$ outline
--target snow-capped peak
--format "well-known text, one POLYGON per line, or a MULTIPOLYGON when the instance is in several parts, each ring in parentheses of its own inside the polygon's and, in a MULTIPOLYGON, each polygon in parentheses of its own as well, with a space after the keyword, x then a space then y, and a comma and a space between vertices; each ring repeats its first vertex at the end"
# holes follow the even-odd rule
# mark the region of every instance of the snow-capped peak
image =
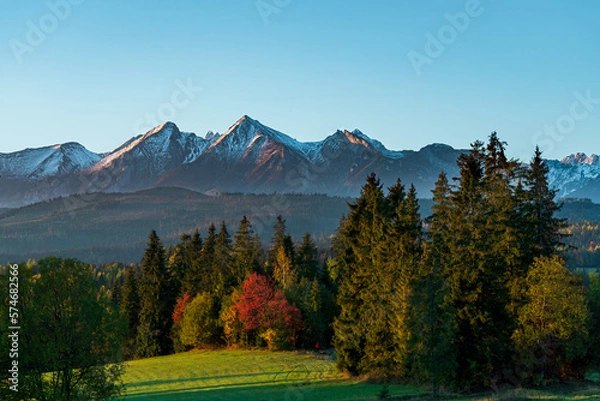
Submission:
POLYGON ((588 157, 584 152, 577 152, 579 153, 572 154, 562 159, 561 163, 568 165, 574 166, 583 164, 592 165, 600 165, 600 157, 594 154, 588 157))
POLYGON ((170 121, 167 121, 162 124, 150 130, 143 135, 143 139, 146 139, 150 137, 159 133, 164 132, 171 134, 175 132, 179 133, 179 130, 176 124, 170 121))
POLYGON ((245 114, 223 134, 210 145, 209 149, 228 159, 237 160, 241 159, 249 148, 253 145, 257 144, 261 141, 266 139, 272 142, 279 143, 309 158, 315 145, 311 143, 302 143, 294 139, 289 136, 264 125, 245 114))
POLYGON ((335 133, 326 139, 326 141, 341 141, 339 140, 347 141, 355 145, 359 145, 365 148, 373 150, 388 158, 395 159, 399 159, 404 157, 403 152, 397 151, 389 150, 380 142, 367 136, 358 129, 354 129, 353 131, 343 131, 339 130, 335 133))
POLYGON ((144 159, 154 158, 160 160, 165 157, 169 157, 169 150, 174 146, 180 153, 184 153, 183 162, 190 163, 197 159, 207 147, 207 143, 204 139, 199 137, 192 133, 181 132, 175 123, 168 121, 143 134, 133 138, 116 150, 104 157, 90 168, 91 173, 108 167, 124 157, 130 157, 144 159))
POLYGON ((5 154, 0 154, 0 175, 14 178, 21 177, 30 180, 37 180, 52 176, 61 175, 79 171, 87 167, 100 160, 100 156, 88 150, 78 143, 72 142, 62 144, 58 144, 40 148, 31 149, 5 154))

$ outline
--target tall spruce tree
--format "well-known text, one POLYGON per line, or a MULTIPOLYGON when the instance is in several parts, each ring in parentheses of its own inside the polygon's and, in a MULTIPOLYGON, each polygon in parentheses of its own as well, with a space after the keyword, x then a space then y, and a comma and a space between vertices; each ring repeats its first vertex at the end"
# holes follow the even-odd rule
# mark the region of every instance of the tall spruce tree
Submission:
POLYGON ((129 359, 135 355, 136 339, 139 325, 140 305, 140 294, 138 282, 138 272, 136 267, 131 266, 126 270, 124 283, 121 292, 120 310, 127 324, 127 330, 125 337, 124 356, 129 359))
POLYGON ((199 266, 198 262, 201 256, 202 250, 202 238, 197 228, 192 236, 185 234, 181 236, 181 242, 175 246, 175 250, 169 259, 169 267, 175 280, 174 286, 177 293, 181 295, 187 292, 196 296, 200 272, 196 270, 199 266), (176 284, 178 279, 179 285, 176 284))
POLYGON ((549 188, 547 178, 549 170, 546 162, 542 157, 542 153, 537 146, 524 182, 527 189, 526 207, 524 211, 527 225, 530 229, 528 233, 530 237, 528 242, 532 247, 532 257, 543 256, 550 256, 556 253, 557 249, 562 243, 563 236, 560 230, 566 227, 566 219, 557 218, 556 214, 562 207, 554 201, 557 191, 549 188))
POLYGON ((190 266, 185 272, 181 290, 181 294, 189 293, 192 298, 201 293, 206 292, 212 292, 215 286, 212 268, 214 264, 215 256, 216 228, 212 222, 209 227, 207 237, 203 243, 198 232, 195 233, 190 244, 190 266))
POLYGON ((188 251, 191 238, 190 234, 183 234, 180 238, 180 242, 174 246, 169 248, 168 267, 172 277, 174 290, 178 293, 181 291, 186 271, 190 269, 191 263, 190 255, 188 251))
POLYGON ((175 296, 172 285, 171 276, 166 265, 166 252, 155 230, 150 233, 148 244, 142 262, 142 273, 139 285, 140 305, 139 325, 137 336, 137 355, 141 357, 150 357, 167 354, 171 351, 172 343, 169 335, 171 330, 172 322, 171 317, 175 302, 175 296))
POLYGON ((387 207, 380 180, 372 173, 362 188, 360 196, 354 204, 349 204, 350 211, 347 217, 343 217, 334 241, 335 265, 337 270, 334 274, 338 282, 338 305, 340 312, 334 322, 334 344, 337 352, 339 368, 352 374, 367 373, 385 364, 378 363, 377 359, 367 357, 367 351, 370 353, 380 348, 376 342, 381 338, 378 334, 388 318, 378 308, 380 290, 376 272, 381 272, 384 265, 382 249, 384 245, 387 207))
POLYGON ((402 183, 398 180, 397 184, 390 188, 388 196, 390 208, 390 226, 387 231, 386 264, 381 282, 382 288, 391 288, 391 291, 381 295, 389 298, 392 337, 396 342, 394 351, 390 355, 389 363, 392 365, 385 369, 393 375, 405 376, 409 368, 409 346, 413 333, 411 329, 413 316, 410 308, 413 297, 413 291, 418 272, 422 250, 422 223, 419 212, 419 206, 415 187, 412 184, 405 197, 402 183))
POLYGON ((254 234, 251 223, 244 215, 235 234, 231 250, 231 274, 233 286, 238 287, 253 273, 259 273, 261 269, 262 249, 258 236, 254 234))
POLYGON ((410 376, 421 382, 430 383, 433 397, 437 397, 441 386, 447 386, 453 383, 456 366, 456 359, 452 344, 455 335, 454 310, 446 301, 450 290, 446 276, 450 272, 446 269, 449 264, 449 253, 448 244, 453 235, 450 225, 451 205, 449 201, 450 189, 446 174, 441 172, 432 192, 434 203, 431 216, 426 221, 428 228, 417 275, 414 283, 412 297, 409 306, 409 315, 413 317, 411 324, 411 330, 419 335, 412 336, 409 343, 411 366, 410 376))
POLYGON ((303 235, 302 241, 296 252, 296 264, 299 278, 305 278, 309 280, 313 280, 319 276, 319 269, 318 250, 310 234, 308 232, 303 235))
POLYGON ((216 295, 220 298, 230 293, 233 288, 236 284, 235 278, 230 270, 231 256, 231 238, 224 221, 222 221, 219 232, 216 237, 215 242, 213 267, 212 265, 211 273, 214 277, 213 288, 208 291, 216 295))
POLYGON ((509 297, 506 282, 506 264, 501 250, 511 251, 504 246, 505 238, 500 237, 505 233, 506 216, 496 214, 504 207, 497 201, 505 195, 492 195, 492 190, 507 186, 505 177, 499 172, 503 158, 498 147, 493 145, 486 151, 482 142, 473 143, 470 153, 459 156, 458 163, 460 174, 456 188, 451 192, 450 199, 452 203, 450 223, 453 233, 447 244, 450 256, 446 274, 451 289, 448 295, 449 306, 455 310, 456 335, 453 341, 457 364, 455 384, 459 388, 469 388, 495 385, 494 380, 510 360, 510 334, 514 325, 506 309, 509 297))

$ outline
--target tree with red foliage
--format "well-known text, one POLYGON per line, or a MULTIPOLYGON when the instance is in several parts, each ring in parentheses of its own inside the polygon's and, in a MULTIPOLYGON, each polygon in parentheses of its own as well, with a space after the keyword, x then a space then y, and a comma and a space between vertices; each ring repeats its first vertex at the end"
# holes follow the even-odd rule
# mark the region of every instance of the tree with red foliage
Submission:
POLYGON ((253 273, 243 284, 243 291, 235 305, 240 319, 244 325, 244 329, 249 334, 266 340, 270 348, 278 348, 287 345, 295 345, 298 335, 302 328, 302 319, 300 311, 294 304, 290 304, 281 290, 276 289, 274 281, 268 277, 253 273))
POLYGON ((186 351, 190 348, 187 347, 182 343, 180 338, 181 330, 181 324, 183 317, 185 311, 188 305, 193 299, 190 293, 186 291, 182 296, 177 299, 176 305, 172 314, 172 319, 173 323, 172 330, 172 337, 174 341, 174 348, 175 352, 182 352, 186 351))
POLYGON ((192 297, 189 292, 185 292, 179 299, 177 299, 176 305, 174 311, 172 315, 173 322, 175 325, 179 323, 183 317, 183 315, 188 304, 192 301, 192 297))

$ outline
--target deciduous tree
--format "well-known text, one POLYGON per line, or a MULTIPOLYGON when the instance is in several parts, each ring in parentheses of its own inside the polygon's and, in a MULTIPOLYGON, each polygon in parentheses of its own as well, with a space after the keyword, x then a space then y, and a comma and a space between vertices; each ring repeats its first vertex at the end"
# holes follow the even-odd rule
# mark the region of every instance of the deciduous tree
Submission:
POLYGON ((525 365, 526 380, 533 380, 535 384, 542 384, 571 375, 581 379, 585 373, 585 364, 580 360, 585 356, 588 337, 588 325, 590 317, 585 291, 580 279, 567 269, 559 256, 537 258, 526 278, 526 303, 518 310, 518 328, 512 336, 519 349, 521 363, 525 365))
POLYGON ((50 257, 38 261, 39 274, 35 275, 22 271, 21 278, 22 290, 26 291, 21 298, 21 326, 26 328, 19 340, 20 350, 19 364, 20 374, 19 392, 7 395, 5 399, 68 400, 111 400, 119 397, 124 393, 121 378, 124 368, 120 358, 120 350, 124 325, 118 311, 109 300, 106 293, 97 291, 93 273, 90 266, 76 260, 50 257))

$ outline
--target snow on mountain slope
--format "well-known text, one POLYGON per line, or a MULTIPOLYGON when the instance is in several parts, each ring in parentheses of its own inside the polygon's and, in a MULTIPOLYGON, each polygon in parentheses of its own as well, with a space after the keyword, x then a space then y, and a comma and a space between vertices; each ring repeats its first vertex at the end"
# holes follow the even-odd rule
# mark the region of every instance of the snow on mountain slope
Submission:
MULTIPOLYGON (((181 132, 173 122, 167 122, 141 135, 132 138, 110 153, 98 155, 75 143, 70 143, 0 155, 0 182, 8 195, 0 195, 0 205, 16 206, 76 193, 104 192, 129 192, 161 186, 178 186, 203 192, 310 192, 346 196, 356 196, 366 176, 372 172, 376 172, 385 185, 391 185, 400 177, 406 185, 414 183, 420 196, 428 197, 440 171, 445 171, 451 178, 458 174, 456 158, 465 151, 441 144, 428 145, 419 150, 393 151, 358 130, 339 130, 319 142, 302 142, 244 115, 222 135, 208 130, 203 139, 192 133, 181 132)), ((559 160, 549 160, 549 185, 559 190, 558 197, 588 197, 600 202, 600 156, 577 153, 559 160)))
POLYGON ((332 155, 337 156, 341 153, 349 151, 352 152, 362 152, 367 151, 381 155, 385 158, 392 160, 398 160, 404 157, 403 152, 390 150, 385 147, 382 143, 365 135, 360 130, 356 129, 350 132, 346 130, 344 131, 339 130, 322 141, 317 143, 318 151, 313 158, 313 160, 323 161, 331 158, 332 155))
POLYGON ((259 148, 268 142, 274 142, 282 145, 286 148, 296 152, 309 159, 314 153, 319 144, 315 143, 302 143, 282 133, 264 125, 248 116, 244 115, 223 134, 210 145, 206 151, 219 155, 222 159, 232 161, 238 161, 244 158, 252 148, 259 148))
POLYGON ((579 165, 600 165, 600 157, 594 154, 588 157, 585 153, 579 152, 580 153, 573 154, 566 157, 561 160, 562 164, 574 166, 579 165))
POLYGON ((177 126, 171 122, 167 122, 149 131, 145 134, 134 138, 127 142, 119 148, 106 156, 89 168, 89 172, 97 172, 103 169, 113 166, 119 160, 124 158, 133 159, 148 160, 153 159, 154 167, 163 172, 174 151, 180 153, 183 157, 183 163, 190 163, 197 159, 204 151, 208 146, 210 142, 191 133, 186 133, 180 132, 177 126))
POLYGON ((402 159, 400 158, 404 157, 403 152, 399 151, 395 151, 387 149, 380 141, 371 138, 367 136, 357 129, 356 129, 349 133, 346 130, 346 136, 351 143, 357 143, 356 138, 360 139, 359 143, 366 147, 370 147, 379 152, 386 157, 395 160, 402 159))
MULTIPOLYGON (((597 155, 586 156, 585 153, 575 153, 564 158, 560 161, 556 160, 547 160, 549 169, 548 182, 550 187, 558 190, 557 196, 562 197, 568 197, 573 196, 586 187, 590 187, 595 185, 596 181, 600 180, 600 163, 597 155)), ((600 193, 596 196, 600 198, 600 193)))
POLYGON ((94 153, 77 143, 72 142, 64 144, 26 150, 5 154, 0 154, 0 176, 13 179, 22 179, 30 181, 37 181, 48 177, 64 175, 79 171, 87 167, 100 160, 100 155, 94 153))

